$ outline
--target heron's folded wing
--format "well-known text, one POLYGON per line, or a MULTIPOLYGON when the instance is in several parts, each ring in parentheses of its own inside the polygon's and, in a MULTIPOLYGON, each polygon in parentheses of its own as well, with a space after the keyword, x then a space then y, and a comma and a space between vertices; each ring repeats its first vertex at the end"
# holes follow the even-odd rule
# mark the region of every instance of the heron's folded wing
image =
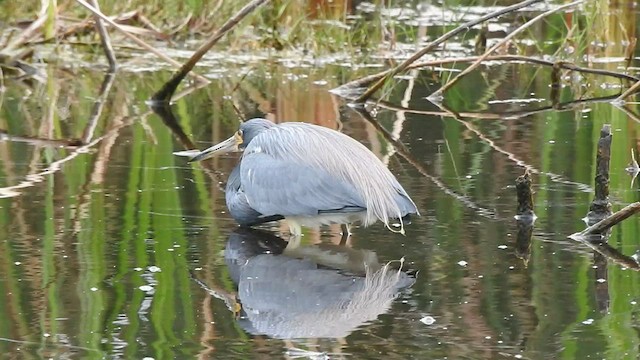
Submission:
POLYGON ((241 185, 251 207, 266 216, 276 214, 286 216, 312 216, 322 212, 333 210, 339 211, 344 208, 351 209, 355 207, 366 208, 363 202, 352 186, 323 169, 315 168, 307 164, 301 164, 273 157, 265 153, 251 153, 244 156, 242 160, 241 173, 241 185))

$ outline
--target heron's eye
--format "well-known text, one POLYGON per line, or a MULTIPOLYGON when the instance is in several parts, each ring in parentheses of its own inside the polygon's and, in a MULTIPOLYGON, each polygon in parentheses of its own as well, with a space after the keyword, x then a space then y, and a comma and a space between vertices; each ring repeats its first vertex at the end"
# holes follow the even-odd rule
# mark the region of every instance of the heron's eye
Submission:
POLYGON ((237 136, 243 137, 243 131, 242 130, 238 130, 237 134, 239 135, 237 136))

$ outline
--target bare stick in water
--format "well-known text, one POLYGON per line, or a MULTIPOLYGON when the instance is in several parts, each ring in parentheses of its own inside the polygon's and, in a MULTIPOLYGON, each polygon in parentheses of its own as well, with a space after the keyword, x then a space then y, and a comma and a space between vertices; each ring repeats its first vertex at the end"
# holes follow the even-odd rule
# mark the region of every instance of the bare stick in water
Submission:
MULTIPOLYGON (((510 61, 525 62, 562 69, 573 71, 598 75, 609 76, 625 80, 640 81, 640 78, 624 73, 601 69, 595 69, 582 67, 570 62, 563 61, 555 62, 535 57, 519 55, 493 55, 483 58, 484 62, 493 61, 510 61)), ((411 64, 405 70, 417 69, 432 66, 439 66, 458 63, 469 62, 474 62, 481 58, 480 56, 472 56, 468 57, 452 58, 423 61, 411 64)), ((333 90, 339 94, 341 90, 358 88, 366 86, 385 77, 393 71, 393 69, 388 69, 375 74, 370 75, 354 80, 339 87, 333 90)))
POLYGON ((606 217, 611 215, 612 211, 609 199, 609 178, 610 158, 612 138, 611 124, 604 124, 601 130, 596 159, 595 192, 594 198, 590 205, 589 212, 587 216, 592 222, 596 222, 606 217))
POLYGON ((520 9, 543 1, 539 0, 528 0, 488 14, 475 20, 470 21, 463 24, 441 36, 387 73, 384 77, 378 80, 375 84, 368 88, 366 92, 356 99, 355 103, 364 103, 377 91, 383 86, 386 81, 404 70, 410 65, 415 62, 427 53, 444 42, 460 33, 467 31, 472 27, 488 20, 520 9))
POLYGON ((535 17, 519 27, 512 32, 485 52, 481 57, 438 90, 431 95, 430 98, 436 98, 440 96, 464 76, 476 69, 486 57, 490 56, 494 51, 503 46, 511 39, 540 20, 554 13, 576 5, 582 4, 585 0, 579 0, 555 8, 545 12, 535 17))
MULTIPOLYGON (((101 43, 108 61, 109 65, 109 72, 115 72, 117 68, 117 64, 115 55, 110 39, 109 35, 101 19, 96 15, 94 15, 97 29, 100 36, 101 43)), ((100 11, 98 0, 91 0, 92 5, 99 11, 100 11)))
POLYGON ((636 213, 640 212, 640 202, 636 202, 629 205, 610 216, 600 221, 595 224, 588 227, 584 230, 578 233, 573 234, 568 237, 575 239, 579 239, 587 237, 591 235, 601 234, 603 233, 615 225, 621 222, 636 213))

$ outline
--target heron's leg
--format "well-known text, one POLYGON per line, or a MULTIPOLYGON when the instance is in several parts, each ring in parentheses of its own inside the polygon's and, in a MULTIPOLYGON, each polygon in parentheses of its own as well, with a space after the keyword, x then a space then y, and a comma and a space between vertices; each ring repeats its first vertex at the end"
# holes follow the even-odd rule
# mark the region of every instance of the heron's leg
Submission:
POLYGON ((352 233, 350 231, 350 224, 341 224, 341 228, 342 234, 341 238, 340 245, 346 245, 347 240, 348 240, 352 233))

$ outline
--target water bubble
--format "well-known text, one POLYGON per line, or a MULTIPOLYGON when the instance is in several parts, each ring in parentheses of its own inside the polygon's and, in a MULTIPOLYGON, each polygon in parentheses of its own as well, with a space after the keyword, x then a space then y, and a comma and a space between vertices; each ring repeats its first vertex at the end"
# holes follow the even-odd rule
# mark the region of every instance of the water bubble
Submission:
POLYGON ((420 323, 421 322, 426 325, 431 325, 435 323, 436 321, 436 319, 431 316, 429 316, 427 315, 420 319, 420 323))

